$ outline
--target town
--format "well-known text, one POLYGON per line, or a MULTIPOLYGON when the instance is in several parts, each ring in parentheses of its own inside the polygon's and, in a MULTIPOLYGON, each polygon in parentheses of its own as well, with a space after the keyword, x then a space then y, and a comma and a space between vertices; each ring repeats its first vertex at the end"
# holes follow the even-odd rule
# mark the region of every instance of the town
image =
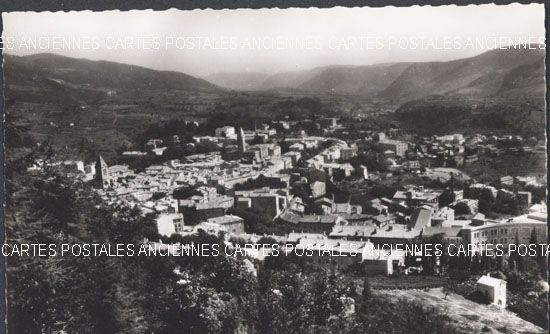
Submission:
MULTIPOLYGON (((336 258, 333 251, 309 258, 316 263, 348 267, 361 262, 363 273, 391 275, 395 272, 410 271, 413 267, 401 252, 372 253, 364 251, 379 245, 413 244, 423 240, 438 238, 448 244, 473 246, 478 253, 485 245, 502 245, 529 244, 535 234, 540 241, 546 241, 547 207, 540 195, 535 198, 529 190, 544 189, 537 177, 506 176, 484 183, 472 179, 457 168, 472 164, 485 156, 531 154, 540 148, 518 136, 491 136, 454 134, 419 138, 403 135, 396 129, 387 132, 367 133, 363 139, 346 141, 330 136, 347 128, 336 118, 321 118, 314 125, 324 136, 309 136, 302 130, 293 131, 294 122, 276 121, 247 131, 229 125, 216 129, 212 135, 192 138, 196 143, 207 142, 215 144, 216 150, 206 153, 190 155, 183 160, 171 159, 160 165, 151 165, 138 172, 125 165, 109 165, 100 155, 96 162, 85 166, 81 161, 63 163, 78 171, 80 177, 92 183, 107 201, 141 209, 143 214, 156 213, 159 234, 167 238, 174 234, 182 236, 194 234, 200 230, 222 236, 227 240, 254 244, 263 237, 307 249, 338 247, 344 255, 336 258), (384 171, 368 171, 369 155, 383 165, 384 171), (408 179, 412 182, 400 182, 395 190, 387 186, 389 180, 408 179), (351 184, 356 190, 344 192, 342 188, 351 184), (284 138, 276 129, 285 131, 284 138)), ((172 136, 171 142, 156 138, 149 138, 142 151, 125 151, 124 156, 162 155, 169 146, 180 144, 179 136, 172 136)))

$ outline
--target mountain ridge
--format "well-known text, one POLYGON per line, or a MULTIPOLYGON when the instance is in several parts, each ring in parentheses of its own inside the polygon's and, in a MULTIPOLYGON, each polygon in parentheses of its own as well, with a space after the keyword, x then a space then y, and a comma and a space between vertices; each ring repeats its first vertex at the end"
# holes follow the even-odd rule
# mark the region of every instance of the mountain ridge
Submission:
MULTIPOLYGON (((483 97, 489 97, 506 94, 508 87, 514 87, 515 93, 522 90, 522 82, 514 84, 507 82, 515 76, 530 78, 530 85, 537 81, 537 85, 544 86, 544 81, 536 80, 538 78, 544 78, 544 67, 533 65, 542 59, 544 64, 544 49, 494 49, 476 56, 449 61, 389 63, 369 65, 334 65, 319 67, 307 70, 277 73, 272 75, 262 74, 250 90, 266 90, 283 87, 298 89, 312 93, 325 94, 360 95, 369 98, 376 98, 401 103, 426 97, 432 95, 455 95, 483 97), (528 72, 522 74, 521 69, 528 72)), ((232 89, 231 80, 239 81, 239 72, 224 72, 225 84, 215 82, 225 88, 232 89)), ((217 75, 212 73, 211 78, 217 75)), ((536 90, 541 91, 539 86, 536 90)))
POLYGON ((221 93, 229 90, 246 91, 293 91, 326 96, 331 94, 357 96, 400 104, 434 95, 480 98, 524 96, 538 96, 545 91, 544 49, 497 49, 485 52, 477 56, 450 61, 389 63, 369 65, 329 65, 306 70, 277 73, 272 75, 253 72, 224 72, 200 78, 174 71, 161 71, 138 66, 108 61, 69 57, 48 53, 20 56, 4 54, 4 72, 6 80, 6 90, 11 92, 10 96, 23 97, 33 100, 53 101, 57 98, 76 104, 100 98, 111 90, 124 89, 139 90, 174 90, 189 93, 221 93))
POLYGON ((139 66, 101 60, 91 60, 83 58, 73 58, 50 53, 42 53, 26 56, 19 56, 7 54, 3 55, 4 61, 3 66, 7 95, 36 102, 62 102, 70 104, 81 104, 95 100, 116 90, 178 90, 184 92, 221 92, 226 90, 207 81, 183 73, 172 71, 161 71, 139 66))

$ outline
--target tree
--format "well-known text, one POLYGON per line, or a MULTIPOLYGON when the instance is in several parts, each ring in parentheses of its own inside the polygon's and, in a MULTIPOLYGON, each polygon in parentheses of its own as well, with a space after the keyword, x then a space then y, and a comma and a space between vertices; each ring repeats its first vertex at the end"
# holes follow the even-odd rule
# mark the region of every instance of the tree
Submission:
POLYGON ((533 227, 533 228, 530 235, 529 244, 536 245, 538 244, 538 239, 537 235, 536 228, 533 227))
POLYGON ((460 215, 467 215, 471 214, 471 210, 469 206, 464 202, 459 202, 454 206, 455 214, 460 215))
MULTIPOLYGON (((510 259, 513 264, 514 269, 516 270, 523 271, 524 269, 524 261, 523 257, 519 254, 517 250, 510 254, 510 259)), ((516 230, 515 241, 514 240, 515 244, 518 248, 521 243, 519 238, 519 234, 516 230)))
POLYGON ((479 199, 478 204, 478 208, 479 212, 484 213, 482 214, 488 215, 490 212, 491 214, 492 205, 493 207, 492 203, 484 199, 479 199))
POLYGON ((491 189, 487 188, 483 188, 481 192, 480 198, 480 202, 482 200, 492 205, 495 201, 495 197, 491 189))
POLYGON ((196 185, 192 186, 183 186, 174 190, 173 193, 173 198, 176 199, 184 200, 192 196, 197 195, 201 195, 201 193, 197 190, 198 186, 199 185, 196 185))
MULTIPOLYGON (((236 331, 239 326, 254 332, 256 303, 255 280, 240 258, 220 256, 204 257, 140 257, 76 256, 67 255, 51 257, 11 257, 7 269, 8 331, 16 333, 47 333, 61 330, 77 333, 140 333, 144 332, 169 333, 182 331, 224 333, 236 331), (177 267, 187 277, 174 274, 177 267)), ((53 169, 31 174, 24 169, 15 169, 11 178, 7 180, 12 201, 6 203, 6 218, 7 242, 56 244, 59 251, 61 243, 74 244, 131 244, 139 246, 144 238, 158 239, 154 216, 142 214, 139 209, 106 204, 88 185, 66 177, 53 169)), ((217 237, 204 234, 189 237, 179 237, 178 242, 200 244, 223 244, 217 237)))
POLYGON ((439 207, 441 208, 447 206, 453 202, 453 200, 454 196, 450 190, 445 190, 441 195, 439 198, 439 207))
POLYGON ((253 139, 250 144, 252 145, 263 144, 264 142, 263 138, 259 136, 256 135, 253 139))
POLYGON ((365 277, 363 281, 362 301, 362 303, 368 303, 372 296, 372 294, 369 281, 368 278, 365 277))

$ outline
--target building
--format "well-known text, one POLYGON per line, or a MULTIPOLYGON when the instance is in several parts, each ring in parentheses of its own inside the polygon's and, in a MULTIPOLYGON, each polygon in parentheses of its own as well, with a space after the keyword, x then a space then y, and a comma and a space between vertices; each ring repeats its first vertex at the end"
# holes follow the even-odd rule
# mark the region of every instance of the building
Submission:
POLYGON ((488 298, 491 304, 496 305, 501 308, 506 308, 506 281, 488 276, 489 275, 483 275, 477 282, 477 291, 478 291, 488 298))
POLYGON ((240 126, 239 129, 237 136, 238 147, 239 151, 241 154, 245 152, 247 149, 244 132, 242 128, 240 126))
POLYGON ((356 172, 358 176, 364 179, 368 179, 368 171, 366 166, 362 165, 361 165, 356 168, 356 172))
POLYGON ((442 240, 448 244, 456 245, 460 245, 464 243, 462 238, 461 233, 463 226, 451 226, 443 225, 445 226, 424 227, 422 231, 422 238, 429 238, 433 237, 438 236, 442 237, 442 240))
POLYGON ((423 206, 421 207, 415 208, 411 215, 409 222, 408 227, 412 229, 421 229, 427 226, 431 226, 431 221, 432 211, 430 207, 423 206))
POLYGON ((215 136, 217 137, 234 138, 236 137, 235 128, 232 126, 226 126, 219 128, 215 129, 215 136))
POLYGON ((445 207, 441 208, 434 213, 432 217, 432 225, 439 225, 443 223, 445 221, 451 221, 455 220, 455 213, 453 209, 449 207, 445 207))
POLYGON ((547 206, 543 203, 539 203, 541 204, 535 204, 529 208, 529 213, 547 213, 547 206))
POLYGON ((181 232, 184 228, 184 219, 183 214, 179 213, 172 213, 170 214, 161 214, 157 219, 157 227, 159 235, 167 236, 171 236, 172 234, 181 232))
POLYGON ((464 157, 459 155, 455 156, 451 159, 453 160, 456 167, 462 167, 464 164, 464 157))
POLYGON ((322 197, 315 200, 314 203, 316 205, 322 210, 323 214, 328 215, 332 214, 334 210, 334 201, 326 197, 322 197))
POLYGON ((393 201, 405 204, 412 207, 416 207, 426 205, 434 206, 438 203, 441 192, 433 190, 425 189, 421 186, 416 187, 409 187, 406 191, 399 190, 395 193, 393 197, 393 201))
POLYGON ((404 169, 412 172, 420 170, 422 166, 418 160, 410 160, 412 161, 408 161, 403 164, 404 169))
POLYGON ((406 226, 401 224, 387 224, 383 226, 378 226, 374 224, 354 225, 344 224, 335 225, 329 235, 329 239, 340 239, 360 241, 370 241, 376 245, 385 245, 410 244, 420 235, 421 229, 410 229, 406 226))
POLYGON ((326 181, 326 174, 324 170, 315 168, 316 167, 311 167, 305 170, 305 171, 308 181, 311 183, 317 181, 325 183, 326 181))
POLYGON ((511 176, 505 176, 500 178, 500 183, 503 185, 509 185, 513 184, 514 180, 515 179, 511 176))
POLYGON ((531 203, 532 196, 531 192, 520 192, 522 191, 515 193, 515 198, 518 204, 522 205, 523 206, 529 206, 531 203))
POLYGON ((513 244, 528 244, 534 231, 539 242, 544 242, 547 238, 547 213, 542 211, 535 212, 531 212, 527 214, 501 221, 495 221, 489 220, 479 213, 472 218, 472 223, 464 227, 461 233, 464 240, 480 249, 487 244, 493 244, 491 245, 501 244, 506 248, 513 244))
POLYGON ((232 215, 225 215, 220 217, 211 218, 206 221, 207 223, 220 225, 222 227, 229 233, 234 234, 241 234, 245 233, 244 220, 240 217, 232 215))
POLYGON ((291 199, 288 206, 288 209, 293 212, 302 213, 305 211, 305 205, 300 197, 295 197, 291 199))
POLYGON ((388 209, 389 208, 381 203, 380 199, 374 199, 366 203, 364 212, 368 214, 375 215, 387 214, 388 209))
POLYGON ((324 128, 331 128, 336 126, 337 124, 337 118, 322 118, 318 120, 318 123, 324 128))
POLYGON ((298 142, 289 146, 289 150, 292 151, 297 151, 295 152, 303 151, 305 149, 305 145, 302 143, 298 143, 298 142))
POLYGON ((340 150, 340 155, 342 160, 349 160, 354 157, 357 156, 358 148, 356 147, 351 147, 347 148, 344 148, 340 150))
POLYGON ((379 145, 381 146, 384 151, 390 150, 394 152, 397 156, 402 157, 404 157, 408 148, 408 144, 399 140, 387 139, 384 138, 379 141, 379 145))
POLYGON ((392 275, 394 268, 405 266, 405 253, 394 249, 390 250, 378 250, 372 242, 368 241, 363 245, 362 259, 363 271, 369 276, 378 274, 387 275, 392 275))
POLYGON ((468 165, 478 161, 479 159, 478 155, 469 155, 464 158, 464 160, 463 164, 464 164, 468 165))
POLYGON ((95 168, 95 176, 96 186, 103 189, 112 186, 112 181, 109 172, 108 166, 101 155, 99 155, 96 161, 95 168))
POLYGON ((541 184, 537 182, 537 178, 534 176, 529 177, 529 176, 524 177, 518 176, 516 176, 515 179, 516 182, 522 185, 526 185, 525 186, 529 185, 536 186, 540 186, 541 184))
POLYGON ((287 130, 290 129, 290 123, 287 121, 272 121, 273 124, 280 124, 283 128, 287 130))
POLYGON ((434 140, 441 143, 457 144, 460 145, 464 143, 465 141, 464 136, 461 134, 452 134, 450 135, 438 136, 434 136, 434 140))
POLYGON ((208 203, 200 203, 195 206, 195 211, 194 213, 195 221, 200 222, 205 221, 212 218, 224 216, 225 214, 225 208, 215 203, 206 202, 208 203))
POLYGON ((326 186, 325 182, 316 181, 310 184, 312 198, 318 198, 325 195, 326 193, 326 186))
POLYGON ((243 209, 250 208, 265 213, 266 216, 273 218, 277 217, 288 206, 287 197, 280 194, 276 191, 271 190, 267 191, 239 191, 235 192, 236 206, 243 209))
POLYGON ((320 164, 320 167, 325 171, 326 175, 328 175, 332 177, 339 177, 343 179, 343 178, 351 176, 352 173, 354 169, 351 164, 347 163, 342 164, 336 163, 323 163, 325 164, 320 164))
POLYGON ((299 161, 301 157, 301 153, 296 151, 290 151, 284 154, 283 155, 283 156, 292 158, 291 159, 293 167, 294 165, 295 167, 298 161, 299 161))
POLYGON ((245 161, 249 163, 260 162, 261 160, 261 154, 259 149, 251 148, 242 153, 242 156, 245 161))
POLYGON ((272 156, 277 157, 281 156, 281 150, 280 146, 274 145, 270 145, 272 146, 268 147, 268 152, 269 156, 272 156))
POLYGON ((145 144, 146 148, 150 150, 155 149, 159 147, 163 144, 163 140, 159 139, 151 139, 145 144))
POLYGON ((296 227, 299 232, 306 233, 322 233, 329 234, 332 230, 335 225, 338 225, 346 221, 340 216, 338 215, 306 215, 299 219, 296 227))
POLYGON ((260 160, 264 160, 268 158, 269 157, 280 157, 281 153, 281 151, 280 146, 275 145, 275 144, 270 143, 268 144, 261 144, 251 145, 248 150, 252 150, 259 151, 259 158, 260 160))

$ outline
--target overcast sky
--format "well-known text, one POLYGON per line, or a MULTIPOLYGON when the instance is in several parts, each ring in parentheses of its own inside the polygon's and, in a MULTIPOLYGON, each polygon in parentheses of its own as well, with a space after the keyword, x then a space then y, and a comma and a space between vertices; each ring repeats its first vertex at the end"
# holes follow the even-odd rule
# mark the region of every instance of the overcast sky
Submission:
POLYGON ((219 72, 242 71, 272 73, 336 64, 356 65, 408 61, 450 60, 476 55, 497 45, 507 44, 507 38, 542 42, 544 37, 544 6, 540 4, 523 5, 513 4, 504 6, 486 5, 423 7, 417 6, 405 8, 387 7, 382 8, 278 9, 201 10, 131 11, 32 13, 15 12, 2 14, 4 29, 3 35, 5 48, 9 37, 13 43, 8 53, 20 55, 48 52, 74 57, 121 62, 158 69, 179 71, 198 76, 219 72))

